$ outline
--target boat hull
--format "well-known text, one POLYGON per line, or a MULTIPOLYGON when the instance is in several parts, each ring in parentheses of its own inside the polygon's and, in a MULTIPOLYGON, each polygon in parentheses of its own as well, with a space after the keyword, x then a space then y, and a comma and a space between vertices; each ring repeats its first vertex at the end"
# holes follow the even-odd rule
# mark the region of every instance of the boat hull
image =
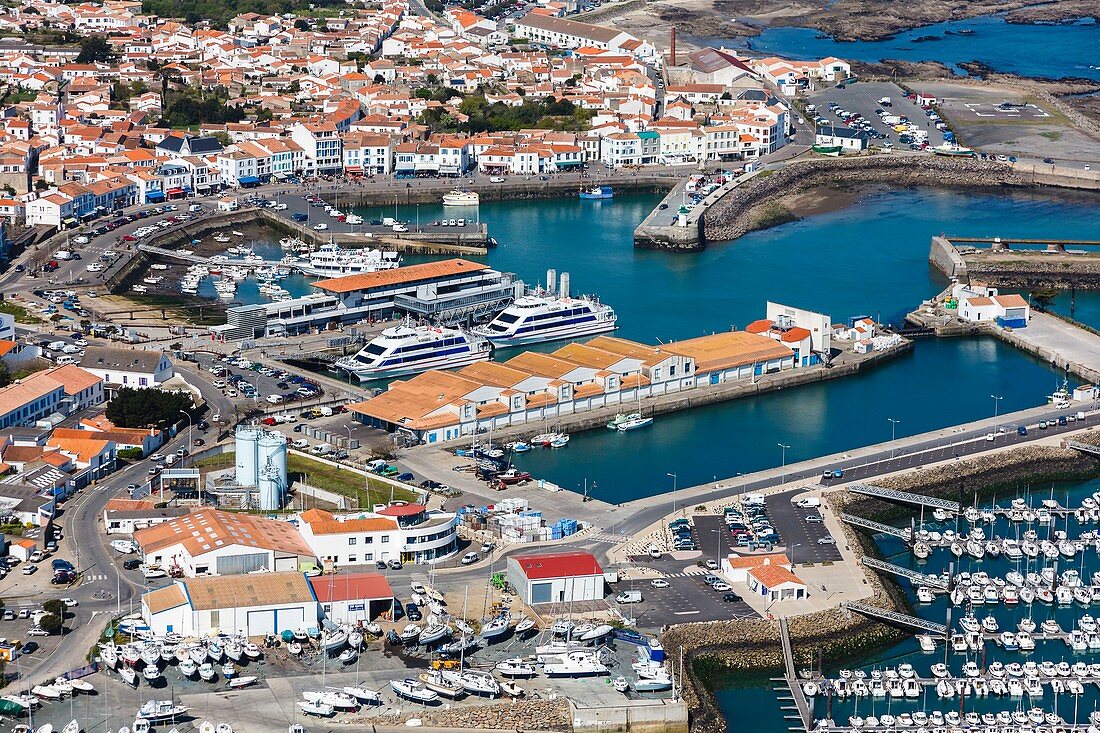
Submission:
POLYGON ((489 339, 495 345, 501 347, 509 347, 577 338, 613 331, 617 329, 617 320, 609 320, 578 325, 566 325, 536 333, 513 335, 491 335, 487 331, 481 330, 474 331, 489 339))
POLYGON ((355 375, 362 382, 378 380, 410 375, 432 370, 439 370, 454 369, 490 359, 490 350, 469 353, 460 357, 451 356, 425 360, 407 367, 396 367, 380 369, 357 369, 348 367, 337 362, 336 366, 355 375))

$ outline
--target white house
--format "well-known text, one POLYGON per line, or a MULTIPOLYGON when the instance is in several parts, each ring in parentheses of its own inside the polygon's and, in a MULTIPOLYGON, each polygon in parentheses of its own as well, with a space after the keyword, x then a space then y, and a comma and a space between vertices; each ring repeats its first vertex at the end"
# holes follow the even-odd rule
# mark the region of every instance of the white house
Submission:
POLYGON ((263 569, 270 571, 296 571, 301 568, 314 567, 314 555, 293 525, 288 522, 210 509, 201 510, 133 533, 145 562, 155 563, 186 576, 244 574, 263 569))
POLYGON ((291 138, 302 150, 304 155, 303 164, 307 173, 320 174, 339 172, 342 167, 342 143, 334 123, 330 122, 296 123, 291 130, 291 138))
POLYGON ((377 513, 357 512, 353 514, 337 515, 318 509, 310 509, 300 514, 298 524, 302 539, 311 548, 312 554, 329 567, 366 564, 397 559, 406 562, 425 563, 453 554, 458 547, 456 514, 447 512, 429 511, 421 503, 386 507, 377 513))
POLYGON ((1030 317, 1030 307, 1027 301, 1021 296, 1017 294, 1007 294, 1009 295, 977 296, 962 297, 959 301, 958 316, 964 320, 975 322, 990 321, 995 321, 1003 325, 1019 328, 1025 328, 1030 317))
POLYGON ((747 574, 747 582, 749 591, 764 598, 769 602, 781 600, 792 600, 806 598, 808 594, 807 585, 790 570, 778 564, 767 564, 750 569, 747 574))
POLYGON ((310 584, 301 572, 275 572, 210 578, 190 578, 144 594, 141 601, 143 618, 156 636, 175 632, 184 636, 198 636, 221 632, 242 634, 252 637, 315 625, 318 619, 318 604, 310 584))
POLYGON ((507 564, 507 577, 525 604, 538 604, 601 600, 604 596, 605 590, 603 571, 595 557, 588 552, 565 552, 521 555, 509 557, 507 564))
POLYGON ((186 507, 157 507, 157 502, 148 500, 112 499, 105 506, 102 517, 106 534, 132 534, 138 530, 143 529, 176 519, 189 513, 190 509, 186 507))
POLYGON ((82 369, 93 374, 103 380, 108 389, 117 389, 121 387, 140 388, 149 388, 158 387, 174 375, 173 363, 164 352, 136 350, 94 346, 87 346, 79 364, 82 369))
POLYGON ((365 624, 385 613, 392 611, 395 600, 393 591, 383 575, 376 573, 341 573, 314 577, 309 580, 324 617, 338 624, 365 624))
POLYGON ((729 555, 722 559, 720 567, 722 573, 732 583, 747 583, 749 578, 749 571, 759 567, 774 565, 791 570, 791 562, 784 553, 773 553, 772 554, 744 556, 736 555, 729 555))
POLYGON ((841 147, 842 151, 855 152, 866 150, 869 144, 869 137, 866 131, 847 128, 827 126, 818 127, 815 137, 815 145, 826 147, 841 147))

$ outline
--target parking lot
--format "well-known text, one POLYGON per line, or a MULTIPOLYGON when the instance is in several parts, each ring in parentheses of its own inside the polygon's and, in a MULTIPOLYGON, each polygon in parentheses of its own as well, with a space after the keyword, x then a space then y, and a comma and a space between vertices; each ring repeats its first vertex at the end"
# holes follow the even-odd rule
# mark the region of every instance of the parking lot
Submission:
POLYGON ((796 489, 767 497, 766 502, 768 513, 773 525, 780 537, 781 544, 786 548, 786 554, 793 563, 822 562, 839 562, 843 557, 835 544, 822 544, 821 539, 831 535, 823 522, 807 521, 807 517, 820 516, 819 509, 799 507, 791 502, 792 497, 804 489, 796 489))
POLYGON ((942 144, 943 134, 937 129, 924 110, 912 100, 906 98, 903 89, 889 82, 860 82, 845 85, 843 89, 836 87, 826 88, 811 96, 810 102, 817 106, 817 113, 826 119, 826 124, 845 128, 844 121, 828 109, 829 103, 835 103, 848 112, 861 115, 882 138, 870 140, 872 145, 882 145, 888 141, 895 147, 909 147, 899 142, 899 133, 883 122, 878 113, 880 109, 889 114, 907 118, 910 124, 925 132, 928 136, 928 141, 931 146, 942 144), (879 104, 879 100, 889 96, 891 103, 889 107, 879 104))
POLYGON ((297 410, 302 406, 293 403, 322 397, 325 391, 318 383, 284 370, 275 370, 249 362, 250 366, 242 366, 246 361, 234 363, 225 358, 217 359, 211 354, 199 354, 194 356, 200 368, 210 372, 214 385, 232 400, 240 400, 242 405, 270 408, 280 405, 287 405, 288 409, 297 410), (273 394, 278 396, 278 401, 272 398, 273 394))
MULTIPOLYGON (((641 627, 658 627, 665 624, 722 620, 756 616, 755 611, 743 601, 723 601, 726 592, 715 591, 703 582, 705 571, 701 568, 693 568, 690 574, 686 572, 685 563, 680 562, 677 567, 679 571, 666 573, 667 588, 653 587, 650 580, 636 580, 633 584, 621 582, 615 587, 617 591, 632 589, 640 591, 644 600, 640 603, 620 606, 624 615, 633 616, 641 627)), ((745 588, 735 588, 733 592, 740 596, 745 588)))

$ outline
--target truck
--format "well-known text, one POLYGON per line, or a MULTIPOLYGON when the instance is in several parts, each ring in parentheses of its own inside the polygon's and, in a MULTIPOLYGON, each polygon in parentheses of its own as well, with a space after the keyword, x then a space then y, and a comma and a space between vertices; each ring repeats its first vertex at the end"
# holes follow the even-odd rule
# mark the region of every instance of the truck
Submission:
POLYGON ((796 502, 797 506, 804 508, 819 508, 821 504, 820 498, 816 497, 803 497, 796 502))
POLYGON ((616 602, 622 604, 640 603, 643 600, 641 592, 637 590, 627 590, 619 593, 616 597, 616 602))
POLYGON ((901 117, 897 115, 884 115, 882 118, 883 123, 891 126, 898 125, 901 121, 901 117))
POLYGON ((742 500, 742 504, 748 506, 763 506, 765 503, 765 496, 762 494, 745 494, 742 500))
POLYGON ((892 101, 889 96, 885 96, 876 101, 880 106, 884 107, 888 107, 892 106, 892 101))

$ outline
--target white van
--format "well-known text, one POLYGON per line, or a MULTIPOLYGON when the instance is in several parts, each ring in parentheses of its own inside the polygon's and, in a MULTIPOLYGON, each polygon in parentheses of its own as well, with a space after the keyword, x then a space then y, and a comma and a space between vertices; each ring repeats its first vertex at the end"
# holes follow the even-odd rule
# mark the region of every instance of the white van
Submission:
POLYGON ((303 449, 308 448, 309 444, 306 439, 298 439, 292 443, 292 447, 298 449, 303 449))
POLYGON ((72 356, 64 355, 57 358, 55 363, 59 366, 76 364, 77 360, 72 356))
POLYGON ((630 590, 619 593, 616 597, 616 602, 622 604, 641 603, 643 599, 641 592, 637 590, 630 590))
POLYGON ((329 453, 332 451, 332 447, 326 443, 322 443, 315 446, 311 449, 311 452, 317 455, 324 455, 329 453))
POLYGON ((812 497, 803 497, 796 502, 797 506, 804 508, 818 508, 821 504, 820 498, 812 497))
POLYGON ((177 460, 177 455, 170 453, 165 456, 165 464, 169 466, 173 465, 177 460))

